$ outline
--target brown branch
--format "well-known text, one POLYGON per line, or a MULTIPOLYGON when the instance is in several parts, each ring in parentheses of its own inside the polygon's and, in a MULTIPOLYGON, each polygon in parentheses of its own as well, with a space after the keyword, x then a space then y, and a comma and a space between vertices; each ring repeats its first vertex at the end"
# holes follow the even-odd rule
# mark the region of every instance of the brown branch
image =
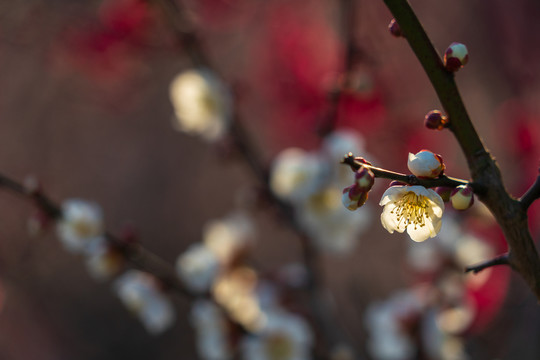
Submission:
POLYGON ((490 260, 481 263, 466 267, 465 269, 465 273, 472 272, 476 274, 487 268, 494 266, 501 265, 510 265, 510 263, 509 258, 510 258, 508 253, 506 253, 490 260))
POLYGON ((468 181, 442 175, 433 179, 429 179, 419 178, 414 175, 408 175, 391 171, 360 162, 356 160, 354 154, 350 153, 342 159, 342 163, 350 166, 353 171, 358 170, 361 166, 368 168, 372 171, 376 178, 384 178, 399 181, 411 185, 419 185, 427 188, 438 187, 456 187, 462 185, 470 185, 473 189, 475 193, 480 193, 485 192, 485 188, 480 184, 472 183, 468 181))
POLYGON ((443 67, 441 59, 409 4, 406 0, 383 0, 393 14, 409 44, 426 72, 449 118, 449 127, 456 138, 467 160, 473 182, 484 185, 487 192, 478 194, 480 199, 491 211, 503 231, 510 250, 509 260, 513 267, 523 278, 540 301, 540 258, 529 231, 526 211, 522 203, 510 196, 504 186, 499 169, 495 161, 483 145, 468 115, 454 80, 454 75, 443 67))
MULTIPOLYGON (((177 278, 174 267, 158 256, 137 243, 128 243, 108 232, 107 231, 104 235, 109 244, 122 253, 125 260, 136 268, 151 273, 170 289, 174 290, 175 292, 188 297, 194 297, 177 278)), ((33 202, 35 206, 42 211, 53 220, 60 220, 62 216, 62 211, 60 206, 53 201, 40 189, 30 189, 23 185, 9 178, 4 175, 0 174, 0 186, 17 194, 33 202)))
MULTIPOLYGON (((522 206, 526 211, 530 205, 536 200, 540 198, 540 174, 539 175, 536 179, 536 180, 526 192, 519 200, 522 206)), ((540 172, 540 168, 539 171, 540 172)))

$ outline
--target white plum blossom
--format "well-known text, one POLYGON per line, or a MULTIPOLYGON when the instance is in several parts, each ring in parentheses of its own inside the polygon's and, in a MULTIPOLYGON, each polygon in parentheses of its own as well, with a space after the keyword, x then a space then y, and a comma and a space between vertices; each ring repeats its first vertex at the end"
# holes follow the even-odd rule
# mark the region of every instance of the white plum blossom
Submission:
POLYGON ((198 293, 202 293, 209 290, 220 270, 220 264, 217 255, 201 243, 197 243, 191 245, 188 249, 177 258, 176 265, 176 270, 179 277, 190 290, 198 293))
POLYGON ((204 246, 217 256, 221 264, 227 266, 238 256, 251 247, 254 241, 255 231, 255 227, 251 218, 244 213, 240 212, 236 212, 223 219, 211 221, 204 226, 203 233, 203 240, 204 246))
POLYGON ((156 278, 150 274, 136 270, 130 270, 118 278, 114 283, 114 287, 118 296, 124 305, 139 318, 148 332, 153 335, 159 334, 170 328, 174 324, 175 318, 175 309, 167 295, 162 291, 156 278))
POLYGON ((231 95, 224 85, 214 73, 207 69, 191 69, 183 72, 175 77, 170 86, 170 99, 174 108, 176 119, 176 127, 181 131, 194 134, 199 135, 208 140, 215 140, 223 136, 230 121, 232 105, 231 95))
POLYGON ((444 208, 444 203, 440 196, 432 189, 428 189, 422 186, 392 186, 385 191, 379 204, 384 207, 381 217, 381 221, 384 228, 391 233, 397 231, 401 233, 406 230, 411 239, 415 241, 420 242, 437 235, 441 228, 444 208))
POLYGON ((431 178, 435 178, 439 176, 443 171, 445 167, 443 163, 442 158, 438 155, 431 152, 427 150, 423 150, 415 154, 409 153, 408 158, 408 167, 412 174, 418 177, 431 178))
POLYGON ((304 200, 319 189, 321 185, 321 176, 325 170, 323 163, 316 153, 308 152, 298 148, 289 148, 280 152, 273 161, 272 166, 270 180, 270 186, 274 194, 283 200, 296 204, 304 200))
POLYGON ((199 299, 194 302, 191 309, 190 319, 196 333, 196 343, 199 356, 204 360, 227 360, 233 358, 232 352, 228 337, 228 324, 222 310, 212 301, 199 299))
POLYGON ((265 313, 265 319, 264 324, 260 330, 256 334, 246 336, 241 343, 241 350, 244 359, 257 360, 307 360, 311 359, 311 349, 313 342, 313 335, 311 329, 306 321, 297 315, 287 312, 282 309, 274 309, 265 313))
POLYGON ((62 202, 62 215, 57 224, 57 233, 61 242, 67 250, 76 253, 82 253, 92 239, 102 236, 104 231, 103 217, 101 209, 97 204, 79 199, 70 199, 62 202))

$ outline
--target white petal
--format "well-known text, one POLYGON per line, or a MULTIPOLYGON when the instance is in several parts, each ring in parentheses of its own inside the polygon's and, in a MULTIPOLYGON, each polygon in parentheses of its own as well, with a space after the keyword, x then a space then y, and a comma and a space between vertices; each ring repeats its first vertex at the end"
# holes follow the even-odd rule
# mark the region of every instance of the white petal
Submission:
POLYGON ((403 232, 405 228, 399 228, 396 216, 392 213, 391 212, 396 206, 392 204, 387 204, 384 208, 382 213, 381 214, 381 222, 383 227, 391 234, 396 230, 399 232, 403 232))
POLYGON ((380 202, 379 205, 383 206, 387 204, 392 201, 394 201, 400 197, 407 191, 408 191, 410 187, 406 186, 392 186, 387 189, 383 194, 380 202))
POLYGON ((412 224, 407 227, 407 232, 413 241, 420 242, 424 241, 429 238, 435 236, 430 230, 430 226, 418 226, 414 227, 416 226, 412 224))
POLYGON ((442 217, 443 212, 445 207, 444 202, 442 199, 435 191, 431 189, 427 189, 427 190, 429 194, 428 198, 433 204, 432 209, 434 214, 438 217, 442 217))

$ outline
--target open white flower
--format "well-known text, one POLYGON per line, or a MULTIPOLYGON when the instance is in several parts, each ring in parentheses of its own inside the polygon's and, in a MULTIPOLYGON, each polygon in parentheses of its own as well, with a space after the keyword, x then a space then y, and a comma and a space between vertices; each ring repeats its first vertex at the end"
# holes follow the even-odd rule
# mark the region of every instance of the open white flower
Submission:
POLYGON ((434 190, 426 188, 422 186, 394 186, 387 189, 383 195, 379 205, 384 206, 381 216, 381 221, 384 228, 391 233, 397 231, 401 233, 406 230, 412 240, 420 242, 437 235, 441 228, 442 223, 441 220, 444 209, 444 203, 442 199, 434 190))

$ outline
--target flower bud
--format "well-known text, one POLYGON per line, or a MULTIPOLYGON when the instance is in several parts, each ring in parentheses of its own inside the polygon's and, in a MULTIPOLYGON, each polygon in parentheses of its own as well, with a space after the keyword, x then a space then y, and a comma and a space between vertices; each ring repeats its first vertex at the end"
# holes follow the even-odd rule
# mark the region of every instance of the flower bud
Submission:
POLYGON ((468 61, 468 51, 465 45, 460 43, 454 42, 446 49, 444 57, 444 65, 447 70, 453 72, 457 71, 465 65, 468 61))
POLYGON ((355 183, 360 190, 365 192, 369 191, 372 187, 374 183, 375 176, 371 170, 363 166, 362 165, 355 173, 355 183))
POLYGON ((430 129, 441 130, 445 128, 447 126, 448 122, 448 118, 441 113, 440 111, 436 110, 432 110, 426 114, 424 121, 425 126, 430 129))
POLYGON ((342 202, 347 209, 353 211, 364 205, 368 198, 368 192, 363 191, 355 184, 344 189, 343 191, 342 202))
POLYGON ((395 37, 402 37, 403 35, 401 29, 399 25, 396 21, 395 19, 392 19, 388 26, 388 28, 391 34, 395 37))
POLYGON ((453 207, 457 210, 465 210, 469 208, 473 205, 474 201, 474 196, 472 187, 468 185, 458 185, 452 192, 450 198, 453 207))
POLYGON ((440 155, 432 153, 433 152, 427 150, 423 150, 415 154, 409 153, 408 162, 408 167, 412 174, 418 177, 425 178, 436 178, 442 174, 445 168, 442 158, 440 155))

